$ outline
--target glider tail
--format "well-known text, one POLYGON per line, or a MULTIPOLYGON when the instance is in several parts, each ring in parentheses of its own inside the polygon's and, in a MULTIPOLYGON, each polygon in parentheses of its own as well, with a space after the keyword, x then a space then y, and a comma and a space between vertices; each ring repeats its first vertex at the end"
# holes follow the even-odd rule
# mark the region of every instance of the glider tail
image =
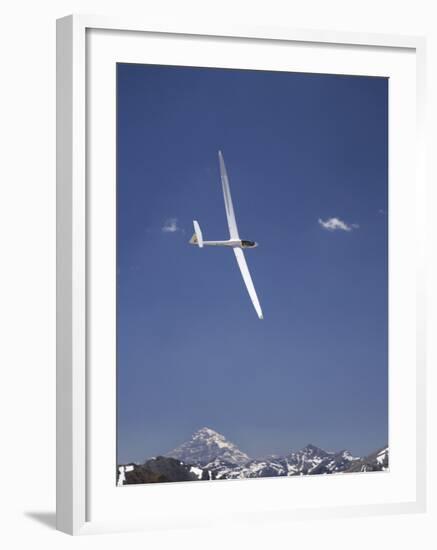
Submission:
POLYGON ((201 248, 203 247, 203 238, 201 230, 199 224, 195 219, 193 222, 195 232, 190 240, 190 244, 197 245, 201 248))

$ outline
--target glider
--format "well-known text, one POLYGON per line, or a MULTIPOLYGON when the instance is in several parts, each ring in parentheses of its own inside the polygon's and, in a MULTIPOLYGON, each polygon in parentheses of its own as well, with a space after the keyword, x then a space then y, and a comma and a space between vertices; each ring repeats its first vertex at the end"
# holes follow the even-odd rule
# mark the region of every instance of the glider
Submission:
POLYGON ((198 221, 194 220, 193 223, 195 232, 189 242, 191 245, 197 245, 200 249, 204 246, 224 246, 232 248, 234 253, 248 292, 259 319, 263 319, 263 314, 255 288, 246 261, 243 249, 248 248, 254 248, 258 246, 257 242, 246 240, 241 240, 239 235, 230 190, 229 182, 222 153, 218 152, 221 179, 230 238, 222 241, 204 241, 202 233, 198 221))

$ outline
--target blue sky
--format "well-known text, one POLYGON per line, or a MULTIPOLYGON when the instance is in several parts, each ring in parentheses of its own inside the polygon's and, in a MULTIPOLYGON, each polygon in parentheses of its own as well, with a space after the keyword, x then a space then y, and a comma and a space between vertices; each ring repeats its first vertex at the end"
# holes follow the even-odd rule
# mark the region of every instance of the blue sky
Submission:
POLYGON ((204 425, 219 431, 253 457, 295 450, 310 442, 329 450, 348 449, 357 454, 366 454, 388 442, 387 291, 387 80, 380 78, 120 64, 117 69, 117 352, 118 462, 124 462, 167 453, 204 425), (256 317, 231 249, 190 247, 193 219, 199 220, 205 239, 228 239, 217 152, 223 150, 241 238, 258 241, 259 247, 245 252, 264 313, 262 322, 256 317))

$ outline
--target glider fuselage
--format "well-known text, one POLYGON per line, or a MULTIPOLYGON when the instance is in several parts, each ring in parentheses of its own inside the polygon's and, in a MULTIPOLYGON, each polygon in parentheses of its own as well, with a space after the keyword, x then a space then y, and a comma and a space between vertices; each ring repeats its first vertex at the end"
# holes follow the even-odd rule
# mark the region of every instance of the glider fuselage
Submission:
MULTIPOLYGON (((231 240, 215 241, 203 241, 203 246, 224 246, 234 248, 254 248, 258 246, 257 242, 246 240, 235 240, 229 239, 231 240)), ((197 245, 197 240, 194 235, 190 244, 197 245)))

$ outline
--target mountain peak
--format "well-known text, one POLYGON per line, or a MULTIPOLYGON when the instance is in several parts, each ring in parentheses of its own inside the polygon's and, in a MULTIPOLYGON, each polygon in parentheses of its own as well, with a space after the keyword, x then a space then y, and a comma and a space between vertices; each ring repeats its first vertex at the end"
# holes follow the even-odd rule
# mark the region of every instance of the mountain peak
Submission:
POLYGON ((218 436, 224 438, 224 436, 218 432, 208 427, 202 427, 194 433, 192 437, 199 436, 206 436, 211 437, 218 436))
POLYGON ((316 446, 311 443, 308 443, 304 448, 304 449, 311 450, 320 450, 320 448, 316 446))
POLYGON ((223 435, 208 427, 204 427, 193 433, 191 439, 185 442, 169 453, 168 456, 176 458, 188 464, 206 465, 218 459, 218 460, 232 464, 238 465, 243 464, 250 460, 248 455, 240 450, 237 446, 226 439, 223 435))
POLYGON ((312 455, 319 455, 331 454, 326 451, 310 443, 304 447, 301 451, 312 455))

